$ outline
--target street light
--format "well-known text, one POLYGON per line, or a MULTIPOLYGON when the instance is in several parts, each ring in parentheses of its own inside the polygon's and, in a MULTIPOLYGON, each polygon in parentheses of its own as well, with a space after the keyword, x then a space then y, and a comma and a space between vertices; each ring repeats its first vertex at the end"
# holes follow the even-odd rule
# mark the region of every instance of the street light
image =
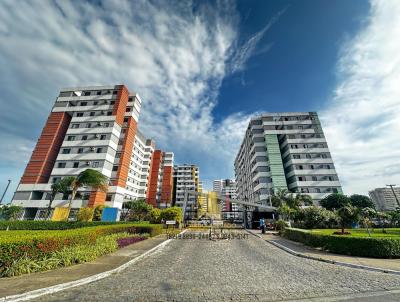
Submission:
POLYGON ((1 204, 6 193, 8 189, 11 182, 11 181, 9 178, 8 183, 0 200, 0 204, 1 204))
POLYGON ((390 184, 385 186, 392 188, 391 189, 395 198, 397 204, 400 209, 400 203, 395 192, 393 188, 393 187, 397 186, 394 184, 390 184))

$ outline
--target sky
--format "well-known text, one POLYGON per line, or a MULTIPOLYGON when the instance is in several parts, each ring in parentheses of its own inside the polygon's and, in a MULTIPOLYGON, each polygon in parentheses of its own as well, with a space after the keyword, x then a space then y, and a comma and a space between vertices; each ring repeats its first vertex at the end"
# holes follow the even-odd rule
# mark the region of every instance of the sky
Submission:
POLYGON ((345 194, 367 194, 369 190, 390 183, 400 184, 400 1, 394 0, 293 0, 269 1, 263 0, 211 1, 130 1, 118 0, 96 1, 25 1, 1 0, 0 5, 0 105, 0 194, 10 178, 12 182, 4 201, 9 202, 61 87, 119 84, 125 84, 130 91, 138 93, 143 100, 139 128, 147 137, 155 138, 158 149, 175 152, 175 162, 197 164, 200 169, 200 177, 208 189, 213 179, 234 177, 233 162, 251 116, 261 112, 318 111, 345 194))

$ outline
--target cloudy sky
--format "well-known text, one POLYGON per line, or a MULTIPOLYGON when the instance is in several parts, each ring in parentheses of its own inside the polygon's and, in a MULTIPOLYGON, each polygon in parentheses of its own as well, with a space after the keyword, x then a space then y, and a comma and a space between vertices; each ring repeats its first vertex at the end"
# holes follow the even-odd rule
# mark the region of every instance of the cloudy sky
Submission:
POLYGON ((0 105, 0 192, 10 178, 13 182, 5 201, 9 201, 17 185, 60 87, 115 84, 123 83, 142 96, 143 104, 139 127, 144 134, 155 139, 159 148, 175 152, 176 162, 199 164, 201 177, 208 187, 211 179, 233 177, 233 161, 250 116, 262 111, 318 111, 320 115, 345 193, 366 193, 369 189, 389 183, 400 183, 400 2, 396 0, 375 1, 357 0, 320 1, 316 0, 248 1, 128 1, 118 0, 96 1, 25 1, 1 0, 0 5, 0 105))

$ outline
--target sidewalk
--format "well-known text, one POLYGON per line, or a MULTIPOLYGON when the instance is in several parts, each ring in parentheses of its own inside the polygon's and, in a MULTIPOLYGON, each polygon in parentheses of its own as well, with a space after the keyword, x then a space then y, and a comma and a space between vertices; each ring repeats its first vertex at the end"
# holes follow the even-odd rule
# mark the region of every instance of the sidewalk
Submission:
POLYGON ((265 240, 271 242, 276 243, 297 253, 301 253, 302 255, 307 256, 319 258, 329 261, 341 262, 350 264, 367 266, 370 267, 390 270, 399 271, 400 273, 400 259, 384 259, 370 258, 351 256, 335 254, 323 251, 322 250, 306 246, 304 244, 293 241, 286 239, 274 234, 274 232, 270 232, 266 234, 261 234, 261 231, 257 230, 248 230, 254 234, 260 236, 265 240))
POLYGON ((116 268, 129 261, 143 254, 166 240, 165 233, 152 238, 139 242, 118 250, 114 253, 100 257, 92 262, 85 263, 44 272, 29 274, 8 278, 0 278, 0 299, 4 297, 21 294, 26 292, 77 280, 101 273, 116 268))

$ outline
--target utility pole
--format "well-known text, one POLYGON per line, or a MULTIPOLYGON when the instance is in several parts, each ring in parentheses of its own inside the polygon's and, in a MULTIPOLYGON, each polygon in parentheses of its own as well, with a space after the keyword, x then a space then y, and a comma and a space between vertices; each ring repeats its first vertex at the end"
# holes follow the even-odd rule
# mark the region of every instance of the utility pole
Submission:
POLYGON ((397 186, 394 184, 390 184, 385 186, 392 188, 391 189, 395 198, 397 204, 400 209, 400 203, 395 192, 393 187, 397 186))
POLYGON ((4 197, 8 189, 11 182, 10 178, 8 181, 8 183, 0 200, 0 204, 2 204, 4 197))

